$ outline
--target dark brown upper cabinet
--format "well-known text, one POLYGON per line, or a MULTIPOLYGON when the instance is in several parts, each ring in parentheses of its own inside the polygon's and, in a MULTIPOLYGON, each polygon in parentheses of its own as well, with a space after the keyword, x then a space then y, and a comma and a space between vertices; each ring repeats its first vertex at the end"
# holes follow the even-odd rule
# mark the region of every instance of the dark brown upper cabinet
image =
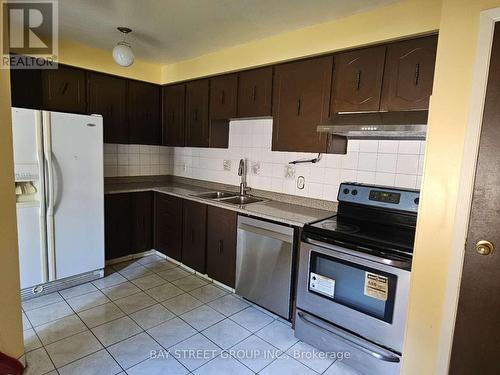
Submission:
POLYGON ((206 228, 207 206, 204 204, 188 200, 183 200, 183 230, 182 253, 182 263, 201 273, 205 273, 206 265, 206 228))
POLYGON ((34 69, 10 69, 11 89, 11 99, 13 107, 17 107, 35 109, 42 109, 42 70, 34 69))
POLYGON ((329 117, 329 111, 333 58, 333 56, 325 56, 276 66, 274 75, 273 88, 273 126, 272 151, 325 152, 327 136, 323 133, 318 133, 315 128, 329 117))
POLYGON ((246 71, 239 73, 238 94, 238 105, 237 116, 241 118, 258 117, 266 117, 272 115, 272 91, 273 67, 267 67, 246 71))
POLYGON ((185 97, 186 89, 185 84, 179 84, 168 86, 162 88, 162 109, 163 145, 183 147, 185 144, 185 97))
POLYGON ((380 110, 387 111, 427 110, 429 105, 429 98, 432 92, 436 54, 437 44, 437 34, 433 36, 409 40, 390 44, 387 49, 387 53, 382 95, 380 110))
POLYGON ((186 109, 185 115, 186 137, 186 146, 191 147, 209 147, 209 79, 202 79, 186 83, 186 99, 185 103, 186 109))
POLYGON ((155 193, 155 249, 166 255, 179 261, 182 259, 182 229, 183 225, 182 220, 183 204, 183 200, 177 197, 171 196, 161 193, 155 193))
POLYGON ((380 102, 386 50, 386 45, 340 53, 335 56, 335 62, 333 82, 332 108, 335 113, 342 112, 363 112, 378 111, 380 107, 380 102))
POLYGON ((160 104, 160 91, 159 86, 144 82, 130 80, 128 84, 127 104, 129 131, 129 143, 138 144, 161 145, 160 104))
POLYGON ((235 284, 236 259, 237 217, 237 213, 233 211, 211 206, 209 206, 207 217, 207 241, 206 245, 207 251, 207 265, 206 272, 212 278, 226 285, 234 288, 235 284))
POLYGON ((238 76, 237 74, 227 74, 229 75, 218 76, 210 79, 210 120, 216 120, 231 119, 236 117, 237 111, 237 98, 238 76))
POLYGON ((44 70, 42 73, 42 79, 43 95, 42 100, 44 109, 63 112, 78 113, 86 113, 86 79, 84 70, 67 66, 59 65, 58 69, 50 70, 44 70))
POLYGON ((88 87, 87 91, 88 95, 88 113, 95 114, 99 114, 103 116, 104 131, 104 143, 128 143, 129 137, 126 109, 126 80, 112 76, 93 72, 88 72, 87 76, 88 82, 88 87))

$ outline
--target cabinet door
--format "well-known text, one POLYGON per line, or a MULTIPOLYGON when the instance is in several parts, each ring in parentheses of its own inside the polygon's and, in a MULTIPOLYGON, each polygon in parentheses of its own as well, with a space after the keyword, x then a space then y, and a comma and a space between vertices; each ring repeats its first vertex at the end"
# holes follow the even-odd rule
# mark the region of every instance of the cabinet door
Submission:
POLYGON ((211 206, 209 206, 207 217, 207 274, 212 278, 226 285, 234 288, 235 284, 236 260, 236 247, 237 213, 233 211, 211 206))
POLYGON ((59 69, 49 70, 44 70, 42 73, 43 99, 43 108, 49 110, 54 111, 76 113, 86 113, 86 88, 85 71, 80 69, 59 65, 59 69))
POLYGON ((11 95, 12 107, 17 107, 35 109, 42 109, 42 71, 37 69, 10 69, 11 87, 11 95))
POLYGON ((378 111, 380 107, 380 101, 385 58, 386 46, 373 47, 346 52, 335 55, 335 62, 333 83, 332 108, 335 113, 340 112, 359 112, 378 111))
POLYGON ((429 98, 432 92, 437 43, 437 35, 428 37, 393 43, 388 46, 386 62, 381 106, 381 110, 390 111, 419 110, 427 110, 429 106, 429 98))
POLYGON ((132 232, 132 253, 136 253, 151 250, 153 246, 152 245, 153 224, 152 215, 152 192, 139 192, 137 193, 131 193, 132 205, 131 215, 129 214, 133 227, 132 232))
POLYGON ((104 199, 105 205, 105 257, 107 260, 122 257, 130 254, 132 247, 132 223, 131 219, 132 209, 131 194, 126 193, 120 194, 106 194, 104 199))
POLYGON ((182 263, 201 273, 205 273, 206 243, 206 226, 207 206, 203 204, 194 201, 184 200, 183 203, 183 230, 182 253, 182 263))
POLYGON ((193 147, 209 147, 209 115, 208 111, 209 95, 209 80, 206 79, 194 81, 186 83, 186 146, 193 147))
POLYGON ((236 117, 237 101, 237 96, 238 74, 230 74, 212 78, 210 81, 210 120, 230 119, 236 117))
POLYGON ((127 107, 128 111, 129 133, 129 143, 136 144, 144 144, 157 145, 161 144, 160 104, 159 96, 160 92, 159 86, 143 82, 130 80, 128 84, 127 107))
POLYGON ((266 67, 258 69, 246 71, 239 73, 238 94, 238 117, 244 118, 249 117, 258 117, 271 116, 272 91, 273 67, 266 67))
POLYGON ((185 85, 183 84, 168 86, 162 88, 163 134, 163 145, 183 147, 185 144, 185 85))
POLYGON ((328 56, 275 66, 273 87, 273 118, 274 116, 272 147, 273 151, 326 152, 326 134, 316 132, 317 126, 329 117, 329 110, 333 56, 328 56))
POLYGON ((128 143, 128 128, 126 114, 126 80, 108 75, 91 72, 88 73, 88 112, 92 114, 102 114, 104 128, 103 130, 105 143, 128 143))
POLYGON ((182 199, 164 194, 160 193, 155 193, 155 249, 166 255, 179 261, 182 260, 181 254, 182 248, 182 199))

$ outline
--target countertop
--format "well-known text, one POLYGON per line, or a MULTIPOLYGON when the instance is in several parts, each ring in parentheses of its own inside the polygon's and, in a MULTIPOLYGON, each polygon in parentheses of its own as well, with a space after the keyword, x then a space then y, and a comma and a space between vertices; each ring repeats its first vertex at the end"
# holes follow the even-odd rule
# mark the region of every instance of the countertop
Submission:
POLYGON ((335 212, 288 203, 275 200, 271 200, 250 204, 242 207, 208 199, 200 198, 193 196, 193 194, 216 190, 212 188, 175 182, 162 181, 160 182, 143 182, 111 183, 105 184, 105 194, 111 194, 131 192, 152 191, 166 194, 203 203, 209 205, 215 206, 239 212, 245 214, 278 222, 298 227, 302 227, 306 224, 332 216, 335 212))

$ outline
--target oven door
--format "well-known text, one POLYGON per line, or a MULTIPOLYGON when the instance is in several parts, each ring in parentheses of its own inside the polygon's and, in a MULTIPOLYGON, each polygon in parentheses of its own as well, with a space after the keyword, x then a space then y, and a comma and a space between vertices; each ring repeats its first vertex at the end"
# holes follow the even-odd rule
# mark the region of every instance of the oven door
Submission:
POLYGON ((384 264, 390 261, 334 245, 319 243, 313 240, 308 240, 315 243, 301 242, 298 283, 297 290, 297 307, 314 315, 374 342, 400 353, 402 349, 407 307, 410 272, 392 265, 384 264))

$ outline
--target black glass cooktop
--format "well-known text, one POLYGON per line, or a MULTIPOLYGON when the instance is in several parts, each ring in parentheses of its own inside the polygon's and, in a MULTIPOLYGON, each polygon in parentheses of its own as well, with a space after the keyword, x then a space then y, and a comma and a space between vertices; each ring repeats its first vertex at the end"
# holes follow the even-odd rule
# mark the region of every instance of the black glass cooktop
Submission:
POLYGON ((415 235, 415 228, 410 226, 401 226, 397 225, 372 221, 357 219, 340 215, 335 215, 330 218, 304 226, 304 237, 310 238, 329 243, 352 248, 357 249, 362 251, 367 250, 379 251, 397 254, 404 256, 411 256, 415 235))

